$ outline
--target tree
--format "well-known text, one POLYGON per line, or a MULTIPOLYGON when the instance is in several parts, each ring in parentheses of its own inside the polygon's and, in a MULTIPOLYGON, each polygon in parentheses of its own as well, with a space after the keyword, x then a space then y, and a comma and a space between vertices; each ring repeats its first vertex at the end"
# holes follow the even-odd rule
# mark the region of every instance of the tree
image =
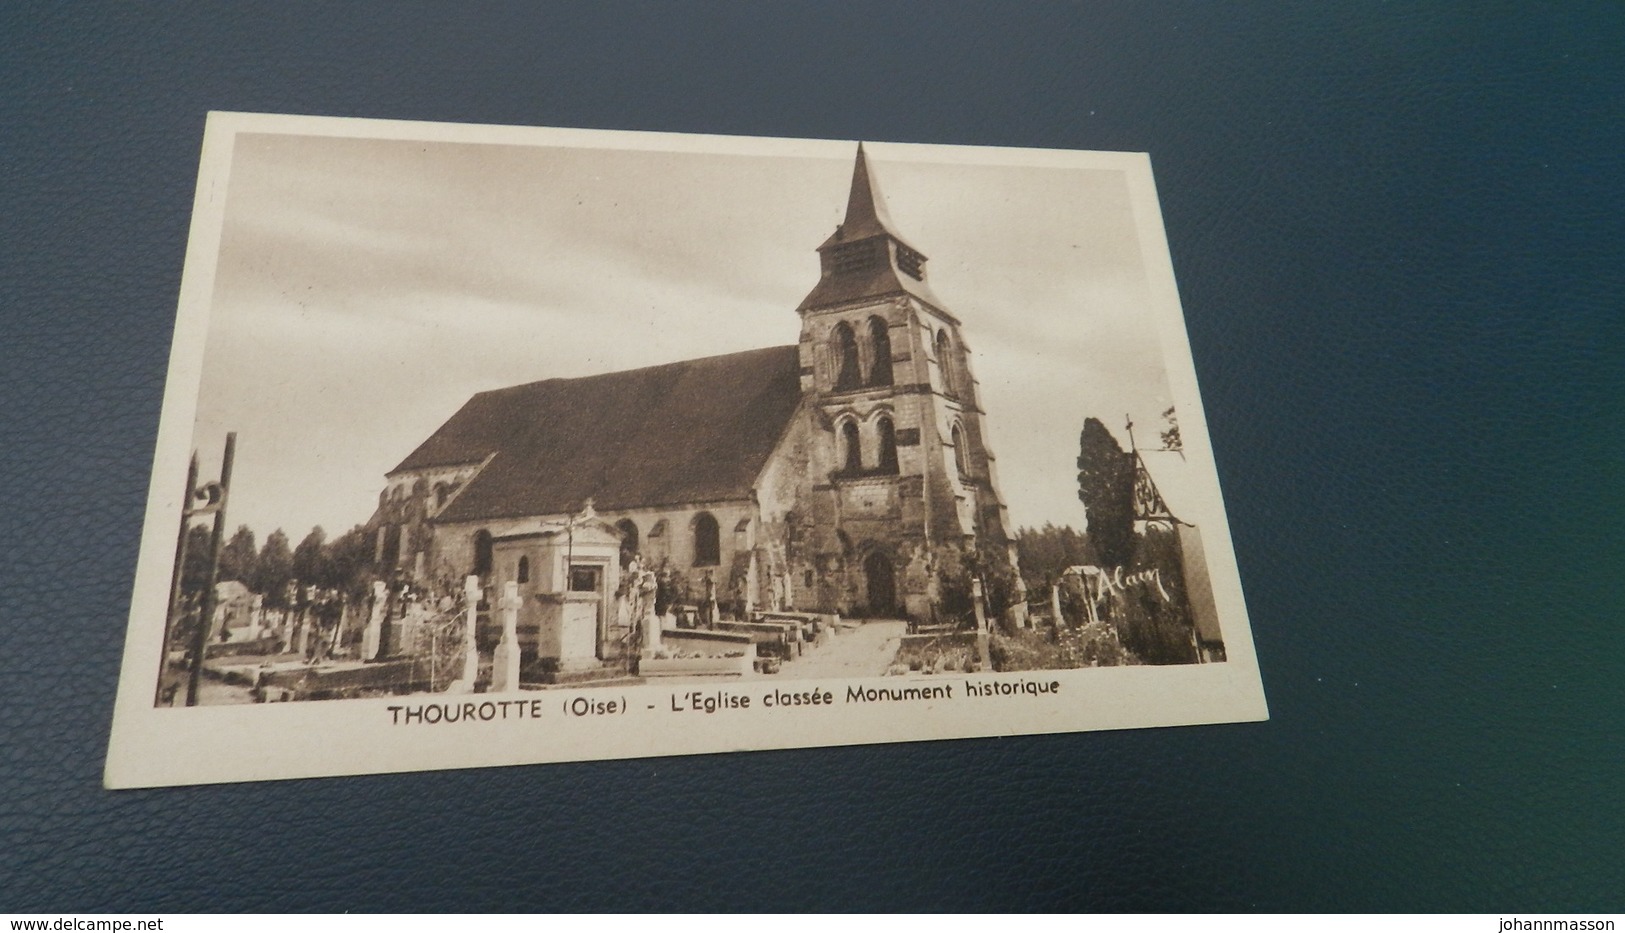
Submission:
POLYGON ((1124 451, 1102 422, 1094 418, 1087 418, 1080 436, 1080 454, 1078 460, 1079 497, 1085 507, 1088 536, 1101 562, 1107 566, 1125 566, 1131 561, 1134 550, 1134 495, 1135 472, 1133 454, 1124 451))
POLYGON ((938 610, 947 621, 964 623, 974 618, 973 580, 980 579, 983 584, 983 597, 986 611, 995 616, 1017 601, 1017 576, 1005 547, 981 540, 975 548, 959 552, 946 552, 937 569, 938 610))
POLYGON ((327 547, 327 577, 321 581, 322 585, 339 588, 354 599, 365 595, 375 572, 373 563, 374 549, 374 537, 364 525, 358 525, 333 540, 327 547))
POLYGON ((272 608, 287 608, 287 585, 293 578, 293 559, 286 534, 279 528, 268 535, 256 560, 251 589, 264 595, 266 605, 272 608))
POLYGON ((330 575, 328 557, 325 547, 326 539, 325 531, 319 526, 315 526, 293 551, 291 568, 293 576, 303 586, 321 585, 330 575))
POLYGON ((1021 600, 1019 595, 1021 586, 1016 569, 1012 566, 1007 547, 980 540, 974 556, 973 571, 983 580, 986 608, 989 613, 996 616, 1021 600))
POLYGON ((1023 528, 1018 530, 1015 539, 1022 576, 1030 592, 1036 593, 1056 581, 1062 572, 1069 567, 1097 562, 1086 535, 1069 526, 1058 526, 1047 522, 1041 529, 1023 528))
POLYGON ((236 580, 252 587, 257 551, 254 533, 245 525, 240 525, 228 542, 221 547, 218 580, 236 580))

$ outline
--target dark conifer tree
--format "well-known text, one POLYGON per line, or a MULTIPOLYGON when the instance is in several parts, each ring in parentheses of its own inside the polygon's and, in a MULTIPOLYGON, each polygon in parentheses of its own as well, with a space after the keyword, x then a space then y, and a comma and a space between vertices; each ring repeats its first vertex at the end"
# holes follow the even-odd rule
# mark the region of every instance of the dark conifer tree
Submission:
POLYGON ((1102 422, 1094 418, 1088 418, 1080 435, 1080 454, 1078 461, 1079 497, 1086 511, 1088 537, 1102 563, 1107 566, 1127 566, 1132 559, 1134 551, 1134 462, 1132 454, 1124 451, 1102 422))

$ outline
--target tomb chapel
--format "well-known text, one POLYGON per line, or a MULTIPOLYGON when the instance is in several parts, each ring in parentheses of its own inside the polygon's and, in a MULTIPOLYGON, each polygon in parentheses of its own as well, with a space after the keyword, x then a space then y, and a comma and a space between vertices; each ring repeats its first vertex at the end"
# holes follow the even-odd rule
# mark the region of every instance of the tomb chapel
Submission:
POLYGON ((598 522, 619 534, 624 563, 635 555, 643 569, 666 569, 679 593, 698 601, 710 585, 725 608, 838 612, 847 617, 932 617, 937 597, 937 569, 983 541, 1014 557, 963 324, 930 289, 925 256, 897 233, 860 143, 843 220, 818 248, 820 278, 798 307, 798 343, 573 379, 551 379, 478 393, 390 472, 372 520, 379 563, 411 579, 452 581, 476 573, 493 592, 528 575, 498 543, 562 526, 590 501, 598 522))

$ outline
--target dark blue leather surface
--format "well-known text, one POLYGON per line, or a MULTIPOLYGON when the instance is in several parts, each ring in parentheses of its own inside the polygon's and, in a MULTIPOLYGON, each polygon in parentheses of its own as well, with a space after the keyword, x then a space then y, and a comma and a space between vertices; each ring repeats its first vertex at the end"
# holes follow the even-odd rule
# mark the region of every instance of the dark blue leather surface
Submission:
POLYGON ((25 3, 0 6, 0 480, 0 910, 1165 909, 1567 910, 1625 907, 1625 601, 1621 597, 1625 373, 1622 9, 1616 4, 1310 4, 749 5, 159 5, 25 3), (1263 724, 110 793, 99 786, 205 112, 209 108, 500 123, 1151 151, 1274 718, 1263 724))

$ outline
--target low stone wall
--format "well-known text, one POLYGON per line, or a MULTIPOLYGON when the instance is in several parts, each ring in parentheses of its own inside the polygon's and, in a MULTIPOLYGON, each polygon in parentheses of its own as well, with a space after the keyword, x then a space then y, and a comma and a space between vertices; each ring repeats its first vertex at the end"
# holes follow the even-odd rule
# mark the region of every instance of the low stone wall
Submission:
POLYGON ((638 675, 646 678, 668 676, 742 676, 753 671, 754 659, 749 656, 738 657, 674 658, 646 658, 639 661, 638 675))
POLYGON ((263 692, 286 691, 291 699, 318 698, 351 691, 380 691, 389 692, 406 689, 420 689, 426 686, 429 671, 427 665, 409 660, 394 660, 380 663, 348 664, 332 667, 303 667, 298 669, 265 671, 260 674, 256 687, 263 692))
POLYGON ((823 613, 780 611, 759 611, 753 615, 757 621, 772 623, 777 622, 788 622, 800 624, 805 628, 810 627, 821 630, 834 627, 842 620, 838 613, 823 613))
POLYGON ((749 622, 723 621, 716 624, 716 631, 746 635, 755 643, 767 642, 779 643, 800 635, 800 629, 797 624, 785 622, 749 622))
POLYGON ((749 634, 698 629, 663 629, 661 635, 661 648, 671 653, 698 652, 709 654, 724 654, 737 651, 753 656, 753 639, 749 634))
MULTIPOLYGON (((476 633, 477 644, 481 654, 490 654, 494 651, 502 636, 502 625, 499 618, 482 612, 478 618, 476 633)), ((516 624, 516 631, 523 656, 529 659, 535 657, 541 627, 538 622, 516 624)))
POLYGON ((225 642, 216 642, 206 645, 204 657, 208 659, 275 654, 280 643, 275 637, 265 637, 256 640, 225 642))

